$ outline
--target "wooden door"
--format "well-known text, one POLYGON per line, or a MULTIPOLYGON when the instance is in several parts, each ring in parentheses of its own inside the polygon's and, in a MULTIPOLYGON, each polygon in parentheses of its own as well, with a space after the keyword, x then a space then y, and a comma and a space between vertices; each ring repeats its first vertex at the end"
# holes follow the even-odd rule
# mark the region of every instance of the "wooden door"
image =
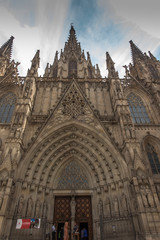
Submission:
POLYGON ((79 226, 79 228, 81 224, 84 223, 84 224, 87 223, 88 227, 88 240, 92 240, 93 239, 92 236, 93 232, 92 234, 92 212, 91 197, 89 196, 78 196, 74 199, 76 199, 76 214, 75 218, 77 223, 79 226))
MULTIPOLYGON (((92 232, 92 212, 91 197, 89 196, 77 196, 75 197, 76 205, 75 218, 76 222, 79 226, 79 230, 81 230, 80 227, 81 226, 86 224, 88 232, 88 240, 92 240, 93 233, 92 232)), ((60 223, 65 223, 65 221, 69 221, 69 226, 71 222, 71 204, 70 206, 71 201, 71 197, 69 196, 60 196, 56 197, 55 198, 54 217, 54 221, 58 227, 59 222, 60 223)))

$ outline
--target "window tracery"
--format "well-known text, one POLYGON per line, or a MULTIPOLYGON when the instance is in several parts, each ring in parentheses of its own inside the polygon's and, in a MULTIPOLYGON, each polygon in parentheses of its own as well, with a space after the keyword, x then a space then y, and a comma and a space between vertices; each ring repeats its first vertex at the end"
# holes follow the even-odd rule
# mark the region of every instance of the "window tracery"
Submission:
POLYGON ((83 172, 81 168, 76 162, 72 161, 67 165, 61 175, 61 176, 58 181, 58 189, 87 189, 88 187, 88 180, 86 176, 83 172))
POLYGON ((157 174, 160 173, 160 163, 159 159, 158 154, 154 146, 149 143, 147 143, 146 146, 146 150, 149 162, 150 162, 151 169, 153 174, 157 174))
POLYGON ((10 123, 12 117, 16 102, 16 95, 12 93, 8 93, 8 94, 2 96, 2 98, 0 100, 0 123, 10 123))
POLYGON ((77 77, 77 63, 75 59, 71 59, 69 62, 68 72, 68 76, 70 77, 75 76, 73 77, 77 77))
POLYGON ((143 124, 150 123, 150 120, 145 107, 143 102, 142 99, 133 93, 130 93, 127 97, 128 102, 129 106, 129 107, 133 121, 136 124, 143 124))

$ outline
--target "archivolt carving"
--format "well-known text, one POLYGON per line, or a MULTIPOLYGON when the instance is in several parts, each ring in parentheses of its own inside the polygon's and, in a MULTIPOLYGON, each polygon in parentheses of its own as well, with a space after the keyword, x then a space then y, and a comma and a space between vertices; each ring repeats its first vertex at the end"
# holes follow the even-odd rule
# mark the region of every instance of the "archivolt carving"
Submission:
POLYGON ((55 162, 47 169, 50 171, 43 171, 43 175, 41 172, 41 177, 40 182, 41 184, 45 184, 47 182, 48 185, 53 182, 54 182, 54 173, 56 173, 57 167, 65 161, 67 161, 72 157, 74 157, 76 159, 81 159, 81 161, 84 161, 92 171, 95 177, 96 182, 99 183, 100 181, 99 176, 100 178, 100 173, 98 173, 93 164, 90 160, 83 155, 83 152, 81 152, 75 149, 70 149, 70 150, 65 152, 60 155, 59 156, 55 162))
POLYGON ((73 152, 66 152, 69 148, 77 154, 87 163, 90 169, 97 169, 95 175, 95 176, 101 179, 96 179, 98 183, 102 178, 104 182, 108 178, 116 178, 115 181, 121 180, 121 172, 123 172, 123 168, 120 172, 119 166, 120 166, 114 158, 110 153, 108 147, 105 147, 106 143, 92 132, 91 131, 80 126, 73 125, 62 128, 55 132, 40 145, 37 150, 33 157, 34 158, 30 157, 30 161, 25 177, 27 181, 32 181, 38 184, 39 182, 45 184, 50 184, 53 174, 59 163, 70 157, 73 156, 73 152))
MULTIPOLYGON (((61 139, 56 145, 60 147, 57 150, 55 147, 55 144, 48 148, 50 149, 55 148, 55 150, 54 154, 49 156, 48 160, 46 162, 45 160, 45 165, 43 165, 43 171, 40 164, 38 163, 37 167, 36 165, 34 176, 35 176, 38 171, 38 170, 40 167, 42 172, 41 176, 44 175, 46 176, 47 170, 49 168, 50 168, 53 161, 53 158, 57 163, 58 166, 59 158, 63 159, 62 158, 62 157, 66 150, 69 149, 74 148, 76 152, 77 151, 81 150, 83 154, 84 152, 86 156, 86 157, 91 159, 93 164, 95 161, 95 167, 98 166, 100 172, 100 176, 101 174, 104 181, 106 178, 104 171, 104 167, 100 162, 104 161, 105 166, 106 165, 109 172, 109 176, 112 177, 113 177, 113 175, 110 167, 109 166, 107 159, 103 155, 95 146, 95 149, 98 151, 93 151, 91 153, 91 149, 90 149, 85 146, 87 145, 83 145, 79 142, 73 141, 66 142, 67 139, 65 137, 65 141, 61 139), (61 145, 60 146, 60 141, 61 143, 65 142, 67 144, 61 145)), ((87 142, 83 139, 80 140, 82 140, 81 142, 87 142)), ((114 165, 114 168, 117 169, 117 165, 114 165)), ((115 160, 112 161, 115 163, 115 160)), ((92 150, 94 150, 94 148, 92 148, 92 150)), ((47 152, 49 151, 47 148, 47 152)), ((44 156, 46 153, 45 151, 44 156)), ((39 161, 42 161, 42 157, 41 160, 39 161)), ((119 174, 120 173, 116 174, 119 175, 119 174)), ((71 154, 73 154, 72 152, 71 154)), ((77 137, 78 139, 78 136, 77 137)), ((44 158, 43 159, 44 161, 44 158)))

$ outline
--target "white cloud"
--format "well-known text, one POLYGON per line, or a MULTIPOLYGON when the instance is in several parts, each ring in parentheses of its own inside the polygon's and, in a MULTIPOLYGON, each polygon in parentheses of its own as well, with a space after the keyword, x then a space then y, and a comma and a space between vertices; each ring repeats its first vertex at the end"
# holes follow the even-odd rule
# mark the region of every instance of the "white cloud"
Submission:
MULTIPOLYGON (((11 6, 8 0, 0 9, 0 44, 2 45, 12 35, 15 37, 13 51, 13 58, 17 61, 21 62, 21 65, 19 65, 20 75, 25 75, 27 71, 31 64, 30 62, 38 49, 40 49, 41 65, 39 72, 41 74, 43 74, 46 63, 48 62, 53 63, 54 55, 57 49, 59 49, 60 45, 61 34, 63 29, 64 23, 68 9, 69 3, 70 0, 60 0, 62 1, 54 0, 55 1, 49 0, 44 1, 42 0, 36 0, 37 3, 34 9, 34 15, 35 21, 33 24, 29 25, 27 21, 22 24, 21 20, 18 16, 21 10, 20 8, 14 9, 11 6)), ((28 11, 33 7, 31 5, 28 11)))
POLYGON ((159 23, 159 13, 158 11, 160 3, 158 0, 149 1, 143 0, 140 1, 136 0, 133 1, 129 0, 107 0, 97 0, 98 5, 103 9, 103 14, 99 15, 96 21, 99 22, 97 29, 93 28, 89 28, 92 33, 89 34, 92 36, 97 32, 102 25, 107 27, 109 22, 112 20, 113 26, 108 35, 99 36, 99 42, 93 40, 92 44, 90 44, 90 50, 99 61, 100 68, 103 76, 107 75, 106 74, 105 65, 105 56, 101 51, 109 51, 110 54, 115 64, 116 69, 118 69, 120 77, 124 77, 124 70, 122 66, 126 64, 127 66, 131 61, 131 57, 129 41, 132 39, 139 48, 144 52, 151 51, 153 54, 160 45, 160 30, 158 25, 159 23), (118 37, 117 33, 123 35, 122 36, 118 44, 114 45, 114 38, 118 37), (108 38, 113 30, 113 43, 111 38, 108 42, 108 38), (97 43, 100 47, 100 49, 97 48, 97 43), (116 29, 121 31, 118 33, 116 29))
MULTIPOLYGON (((147 51, 149 50, 154 53, 160 44, 159 12, 159 0, 133 0, 97 0, 98 8, 101 9, 101 14, 95 13, 90 20, 90 25, 82 25, 87 28, 77 32, 78 39, 82 44, 82 48, 90 52, 94 64, 98 62, 103 76, 107 75, 105 59, 105 52, 108 51, 113 59, 121 77, 124 75, 124 70, 122 66, 131 62, 131 58, 129 42, 132 39, 139 48, 143 51, 147 51), (115 40, 119 38, 118 45, 115 40), (109 28, 111 22, 113 25, 109 28)), ((67 38, 67 35, 66 35, 64 40, 64 33, 68 34, 65 28, 69 29, 69 21, 76 22, 80 25, 82 21, 84 21, 83 17, 87 17, 85 8, 85 15, 77 18, 76 12, 71 12, 72 8, 68 9, 72 0, 33 0, 28 0, 26 5, 22 4, 21 0, 15 0, 14 5, 11 0, 1 0, 0 17, 0 42, 1 46, 12 34, 15 38, 13 52, 13 58, 17 61, 21 62, 20 68, 20 75, 25 75, 31 64, 30 62, 32 59, 37 49, 40 49, 41 65, 39 72, 42 75, 47 62, 52 63, 54 59, 55 52, 64 46, 64 42, 67 38)))
POLYGON ((158 0, 120 0, 122 1, 116 0, 110 0, 110 4, 112 5, 115 12, 117 16, 120 16, 129 21, 135 24, 139 27, 145 32, 151 35, 156 38, 160 39, 160 30, 159 26, 160 18, 159 12, 160 6, 160 1, 158 0))

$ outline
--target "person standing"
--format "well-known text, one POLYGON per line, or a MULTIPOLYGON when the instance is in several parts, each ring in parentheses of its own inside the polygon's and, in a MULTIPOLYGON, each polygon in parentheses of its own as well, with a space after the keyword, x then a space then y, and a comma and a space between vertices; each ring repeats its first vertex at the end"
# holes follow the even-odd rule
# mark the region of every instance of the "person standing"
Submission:
POLYGON ((88 238, 87 228, 86 230, 85 226, 81 231, 81 240, 87 240, 88 238))
POLYGON ((75 224, 73 228, 73 240, 79 239, 78 238, 79 233, 78 228, 78 226, 75 221, 75 224))
POLYGON ((64 225, 64 240, 69 240, 69 236, 68 229, 69 225, 68 227, 69 224, 67 220, 64 225))
POLYGON ((52 226, 52 240, 55 240, 56 238, 56 231, 55 222, 52 226))

